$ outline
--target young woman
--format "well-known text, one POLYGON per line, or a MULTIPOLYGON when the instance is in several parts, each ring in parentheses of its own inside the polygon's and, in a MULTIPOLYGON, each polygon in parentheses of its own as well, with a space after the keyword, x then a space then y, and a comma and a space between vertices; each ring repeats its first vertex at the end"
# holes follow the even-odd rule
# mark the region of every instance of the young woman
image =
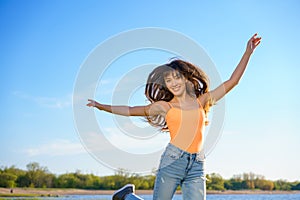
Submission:
MULTIPOLYGON (((261 38, 254 34, 249 40, 247 44, 246 49, 239 63, 229 79, 212 91, 209 90, 208 79, 205 73, 196 66, 188 62, 181 60, 174 60, 167 64, 155 68, 149 75, 145 90, 145 95, 151 103, 145 106, 115 106, 102 104, 90 99, 87 106, 115 114, 126 116, 144 116, 151 125, 159 127, 163 130, 169 131, 171 139, 162 156, 156 177, 153 196, 153 200, 171 200, 179 184, 182 190, 183 199, 192 200, 206 199, 206 189, 204 167, 204 163, 205 157, 202 152, 203 132, 206 122, 206 116, 210 107, 237 85, 245 70, 250 57, 256 47, 260 44, 261 38)), ((113 200, 119 200, 124 199, 129 200, 142 199, 134 194, 134 185, 129 184, 114 193, 113 200)))

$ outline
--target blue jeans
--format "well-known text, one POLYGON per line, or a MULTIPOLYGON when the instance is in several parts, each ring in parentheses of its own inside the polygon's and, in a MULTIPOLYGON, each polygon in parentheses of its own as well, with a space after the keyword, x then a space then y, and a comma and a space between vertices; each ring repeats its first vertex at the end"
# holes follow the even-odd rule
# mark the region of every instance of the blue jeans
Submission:
MULTIPOLYGON (((206 185, 205 180, 204 165, 205 157, 202 152, 192 154, 182 150, 179 148, 169 143, 161 157, 159 168, 157 173, 154 187, 153 200, 171 200, 179 184, 181 187, 183 200, 206 200, 206 185)), ((142 199, 134 194, 130 194, 126 196, 125 200, 140 200, 142 199)))

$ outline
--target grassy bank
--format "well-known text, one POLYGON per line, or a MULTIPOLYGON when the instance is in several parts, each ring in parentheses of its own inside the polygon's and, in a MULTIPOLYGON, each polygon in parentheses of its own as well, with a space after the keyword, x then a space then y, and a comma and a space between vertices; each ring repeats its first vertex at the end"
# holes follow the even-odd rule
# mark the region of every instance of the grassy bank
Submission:
MULTIPOLYGON (((0 188, 0 197, 54 197, 72 195, 109 195, 113 194, 114 190, 93 190, 73 189, 64 189, 48 188, 44 189, 38 188, 14 188, 12 194, 10 189, 8 188, 0 188)), ((287 194, 300 193, 300 191, 277 191, 279 190, 273 191, 251 190, 233 190, 217 191, 209 190, 208 189, 207 194, 225 194, 223 195, 230 194, 287 194)), ((139 194, 152 194, 153 190, 137 190, 136 193, 139 194)), ((180 194, 180 191, 177 192, 180 194)))

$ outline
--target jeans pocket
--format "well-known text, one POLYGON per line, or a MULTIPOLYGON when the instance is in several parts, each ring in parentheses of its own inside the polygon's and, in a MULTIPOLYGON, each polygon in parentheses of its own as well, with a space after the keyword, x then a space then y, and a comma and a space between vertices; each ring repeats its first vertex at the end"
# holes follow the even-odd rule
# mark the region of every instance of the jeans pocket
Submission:
POLYGON ((169 149, 167 149, 163 154, 161 157, 160 163, 160 167, 158 168, 163 168, 168 166, 176 161, 180 158, 181 154, 180 152, 176 152, 169 149))
POLYGON ((176 160, 180 158, 181 153, 179 152, 175 152, 170 150, 166 152, 166 156, 167 156, 172 159, 176 160))

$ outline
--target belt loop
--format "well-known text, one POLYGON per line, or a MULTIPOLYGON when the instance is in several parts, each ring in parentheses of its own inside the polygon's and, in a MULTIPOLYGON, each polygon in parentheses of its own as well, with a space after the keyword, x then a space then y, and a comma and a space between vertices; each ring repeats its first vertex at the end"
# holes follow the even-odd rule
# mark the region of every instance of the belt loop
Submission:
POLYGON ((181 151, 180 156, 180 158, 183 157, 184 153, 184 151, 181 151))

